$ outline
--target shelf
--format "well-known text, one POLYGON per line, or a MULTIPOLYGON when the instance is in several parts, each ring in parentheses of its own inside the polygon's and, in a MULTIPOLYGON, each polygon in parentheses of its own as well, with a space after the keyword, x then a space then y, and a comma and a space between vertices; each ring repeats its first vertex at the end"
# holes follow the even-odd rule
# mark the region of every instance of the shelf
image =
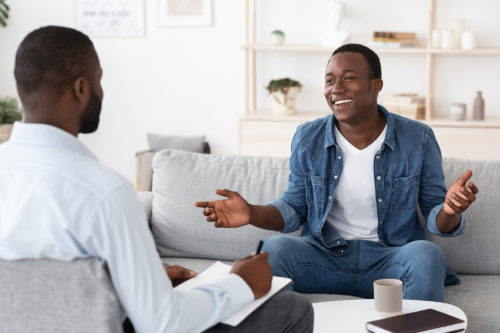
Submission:
MULTIPOLYGON (((288 44, 282 45, 264 44, 260 44, 247 44, 242 46, 243 49, 259 51, 287 52, 325 52, 332 53, 335 48, 330 48, 319 45, 309 44, 288 44)), ((406 48, 377 48, 373 49, 376 53, 385 54, 425 54, 428 50, 425 48, 418 48, 408 47, 406 48)))
POLYGON ((500 55, 500 48, 477 48, 479 49, 467 50, 462 50, 458 49, 454 50, 432 49, 430 49, 430 53, 435 54, 466 55, 500 55))
POLYGON ((260 111, 256 112, 252 112, 242 115, 240 119, 247 120, 269 121, 284 122, 282 121, 289 122, 304 122, 309 121, 327 116, 331 113, 329 112, 298 112, 297 114, 284 116, 285 115, 276 115, 270 112, 260 111))
MULTIPOLYGON (((500 48, 481 48, 470 50, 452 49, 454 50, 434 49, 430 49, 418 47, 407 47, 405 48, 372 48, 376 53, 383 54, 424 54, 429 53, 433 54, 468 55, 500 55, 500 48)), ((283 45, 263 44, 247 44, 242 46, 243 49, 262 51, 285 52, 333 52, 335 49, 313 44, 287 44, 283 45)))
POLYGON ((432 127, 439 127, 462 128, 487 128, 500 129, 500 118, 487 118, 482 121, 476 121, 471 119, 467 119, 463 121, 452 120, 448 118, 444 117, 435 117, 434 119, 422 121, 432 127))
MULTIPOLYGON (((330 112, 298 112, 297 114, 293 115, 284 116, 272 114, 271 112, 261 111, 256 112, 252 112, 242 115, 240 119, 245 120, 261 121, 284 122, 305 122, 324 117, 330 114, 330 112)), ((485 128, 500 129, 500 118, 488 118, 483 121, 476 121, 469 119, 462 121, 452 120, 445 117, 437 117, 430 120, 419 120, 432 127, 464 128, 485 128)))

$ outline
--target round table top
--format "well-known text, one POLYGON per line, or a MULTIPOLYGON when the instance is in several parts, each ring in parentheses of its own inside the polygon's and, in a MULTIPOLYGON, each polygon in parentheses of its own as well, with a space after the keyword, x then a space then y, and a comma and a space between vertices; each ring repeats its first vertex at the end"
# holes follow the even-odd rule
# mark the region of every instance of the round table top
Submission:
MULTIPOLYGON (((357 332, 366 332, 366 322, 382 319, 376 315, 374 308, 374 299, 361 299, 359 300, 344 300, 313 303, 314 313, 314 332, 319 333, 344 332, 342 333, 357 332)), ((450 304, 430 301, 408 300, 403 300, 403 313, 408 313, 431 308, 467 321, 465 313, 458 307, 450 304)))

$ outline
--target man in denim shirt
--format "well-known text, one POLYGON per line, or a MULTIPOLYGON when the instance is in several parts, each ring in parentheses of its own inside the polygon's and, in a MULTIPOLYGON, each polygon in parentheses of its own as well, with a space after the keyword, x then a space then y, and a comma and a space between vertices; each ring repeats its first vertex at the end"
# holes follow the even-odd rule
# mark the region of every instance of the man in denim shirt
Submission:
MULTIPOLYGON (((440 149, 432 130, 427 125, 390 113, 376 102, 383 85, 379 58, 373 51, 359 44, 347 44, 337 49, 328 62, 325 78, 325 96, 333 114, 299 126, 292 142, 289 185, 283 196, 267 205, 250 205, 236 192, 225 190, 215 191, 228 199, 196 203, 210 222, 215 222, 215 227, 237 227, 248 224, 267 229, 292 232, 304 225, 300 238, 281 235, 266 239, 263 249, 269 253, 274 275, 291 277, 294 281, 293 289, 300 292, 346 294, 369 298, 373 297, 373 281, 382 278, 394 278, 402 280, 404 285, 404 298, 443 301, 446 264, 443 254, 437 246, 425 240, 425 233, 418 220, 417 210, 419 205, 430 232, 445 237, 462 234, 466 223, 462 214, 475 199, 478 189, 469 180, 473 173, 469 170, 446 190, 440 149)), ((449 269, 449 278, 459 280, 449 269)))

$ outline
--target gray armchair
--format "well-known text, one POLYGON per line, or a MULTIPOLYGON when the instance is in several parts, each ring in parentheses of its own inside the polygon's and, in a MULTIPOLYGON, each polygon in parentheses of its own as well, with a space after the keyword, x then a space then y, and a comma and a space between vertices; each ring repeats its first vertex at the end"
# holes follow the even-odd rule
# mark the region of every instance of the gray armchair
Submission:
POLYGON ((8 261, 0 260, 0 333, 52 332, 50 333, 66 332, 122 333, 123 329, 120 314, 120 303, 111 281, 105 262, 94 259, 81 259, 69 262, 45 259, 35 260, 8 261))

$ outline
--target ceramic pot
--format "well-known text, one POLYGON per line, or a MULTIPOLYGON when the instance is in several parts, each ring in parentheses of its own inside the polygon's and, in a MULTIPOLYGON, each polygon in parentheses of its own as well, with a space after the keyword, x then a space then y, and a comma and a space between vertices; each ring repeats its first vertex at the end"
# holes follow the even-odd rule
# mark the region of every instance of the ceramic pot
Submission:
POLYGON ((0 144, 8 140, 10 136, 12 129, 13 125, 11 124, 0 124, 0 144))
POLYGON ((271 93, 273 100, 273 106, 272 110, 273 114, 280 115, 292 115, 296 113, 296 100, 298 93, 301 89, 298 87, 290 87, 285 90, 285 93, 279 91, 275 91, 271 93))

